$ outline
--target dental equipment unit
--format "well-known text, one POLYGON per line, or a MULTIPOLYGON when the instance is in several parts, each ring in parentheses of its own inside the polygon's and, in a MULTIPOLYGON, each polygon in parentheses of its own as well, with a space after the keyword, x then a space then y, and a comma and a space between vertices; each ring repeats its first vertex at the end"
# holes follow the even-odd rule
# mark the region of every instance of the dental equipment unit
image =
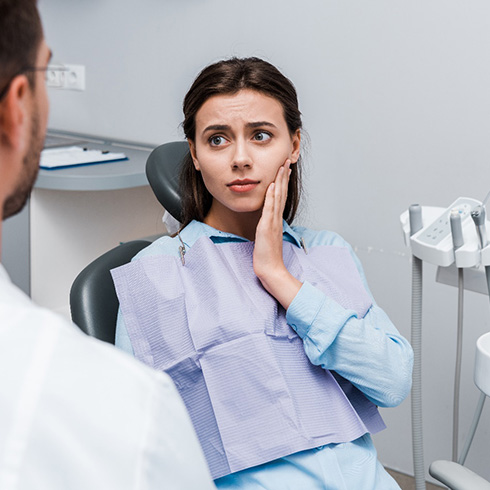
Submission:
MULTIPOLYGON (((451 265, 457 269, 458 305, 457 339, 453 410, 452 460, 463 466, 477 427, 486 396, 483 389, 477 405, 471 428, 462 450, 458 458, 459 402, 463 329, 463 305, 464 279, 463 270, 469 268, 480 271, 484 268, 486 280, 486 287, 480 291, 490 295, 490 246, 487 234, 485 204, 490 196, 490 192, 483 202, 463 197, 459 198, 447 208, 413 205, 406 211, 400 217, 406 245, 410 247, 412 252, 412 280, 411 341, 414 352, 414 359, 412 397, 412 432, 414 471, 416 490, 426 490, 423 445, 422 414, 421 363, 422 331, 422 262, 426 262, 438 266, 438 275, 447 275, 451 265)), ((481 481, 482 486, 474 486, 469 488, 490 488, 490 484, 477 475, 472 474, 481 481)), ((477 348, 476 366, 479 362, 479 352, 477 348)), ((466 473, 473 473, 460 465, 466 473)), ((475 383, 479 386, 475 371, 475 383)))

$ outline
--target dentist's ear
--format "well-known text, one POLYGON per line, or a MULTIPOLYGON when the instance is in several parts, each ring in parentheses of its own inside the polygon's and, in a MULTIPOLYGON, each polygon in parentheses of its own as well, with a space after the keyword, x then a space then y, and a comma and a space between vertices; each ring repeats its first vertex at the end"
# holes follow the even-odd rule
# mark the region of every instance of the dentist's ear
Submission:
POLYGON ((31 109, 32 99, 28 96, 31 94, 28 81, 26 75, 17 75, 10 83, 9 89, 2 100, 0 107, 0 141, 12 148, 23 149, 22 147, 27 145, 28 138, 27 138, 30 128, 29 110, 31 109))
POLYGON ((196 149, 195 144, 192 140, 188 139, 189 148, 191 156, 194 166, 197 171, 200 171, 200 168, 198 160, 196 154, 196 149))
POLYGON ((292 138, 292 150, 290 158, 291 162, 291 164, 295 164, 298 160, 300 155, 301 137, 301 133, 299 129, 293 134, 292 138))

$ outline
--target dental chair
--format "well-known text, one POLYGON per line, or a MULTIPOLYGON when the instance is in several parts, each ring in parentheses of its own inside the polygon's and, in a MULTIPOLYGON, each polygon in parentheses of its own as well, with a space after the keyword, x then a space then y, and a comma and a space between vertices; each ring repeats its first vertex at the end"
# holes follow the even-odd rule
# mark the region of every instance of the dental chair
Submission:
MULTIPOLYGON (((122 244, 112 249, 96 259, 84 268, 75 279, 70 291, 70 307, 72 320, 85 333, 98 339, 114 344, 117 316, 119 305, 110 270, 129 262, 140 251, 152 242, 145 240, 134 240, 122 244)), ((181 202, 179 194, 179 176, 181 164, 184 158, 190 152, 187 141, 167 143, 155 148, 149 156, 146 165, 146 172, 149 183, 158 200, 167 211, 179 222, 181 214, 181 202)))
MULTIPOLYGON (((432 463, 429 468, 429 474, 452 490, 490 490, 490 482, 470 470, 461 464, 451 461, 439 460, 432 463)), ((481 405, 477 411, 470 434, 475 432, 485 397, 490 396, 490 332, 481 336, 477 341, 475 363, 474 381, 476 385, 482 392, 481 405)), ((471 443, 472 434, 468 440, 464 452, 467 452, 471 443)), ((464 463, 465 456, 459 459, 464 463)))
POLYGON ((189 144, 185 141, 177 141, 164 144, 154 149, 148 158, 146 166, 146 174, 151 187, 155 195, 164 208, 174 218, 179 222, 181 217, 181 199, 179 193, 179 178, 181 165, 184 159, 189 153, 189 144))
POLYGON ((70 290, 70 307, 72 320, 82 331, 91 336, 114 345, 117 316, 119 305, 110 270, 129 262, 138 252, 151 243, 145 240, 135 240, 121 244, 100 256, 84 268, 75 279, 70 290))

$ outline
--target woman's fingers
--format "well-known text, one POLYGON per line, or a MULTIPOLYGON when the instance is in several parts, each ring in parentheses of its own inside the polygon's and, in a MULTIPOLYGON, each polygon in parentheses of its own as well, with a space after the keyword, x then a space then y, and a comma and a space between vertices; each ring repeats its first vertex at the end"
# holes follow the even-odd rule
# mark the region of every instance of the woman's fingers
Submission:
POLYGON ((274 183, 274 204, 273 206, 275 218, 280 218, 282 222, 282 215, 285 205, 287 198, 288 185, 290 172, 289 166, 291 161, 287 160, 284 165, 279 168, 274 183))
POLYGON ((280 208, 282 199, 283 187, 283 183, 284 169, 282 165, 278 171, 275 182, 274 205, 274 218, 277 218, 278 214, 281 212, 280 208))
POLYGON ((269 224, 274 223, 280 223, 282 229, 282 217, 287 198, 288 185, 290 173, 290 162, 288 159, 284 165, 279 168, 274 182, 271 183, 267 189, 263 208, 262 217, 265 221, 269 221, 269 224))
POLYGON ((272 182, 269 186, 267 190, 263 209, 262 213, 262 217, 267 221, 271 219, 274 213, 275 204, 275 200, 276 186, 275 182, 272 182))
POLYGON ((276 179, 280 184, 276 191, 276 211, 275 218, 282 223, 282 217, 287 199, 288 186, 290 173, 290 162, 288 159, 283 166, 279 169, 278 175, 276 179))
POLYGON ((257 226, 253 261, 255 273, 266 290, 273 296, 287 309, 291 301, 301 287, 301 283, 289 273, 284 264, 282 252, 283 242, 283 213, 287 199, 288 185, 290 173, 290 160, 287 161, 279 168, 275 179, 267 189, 261 218, 257 226))
POLYGON ((281 207, 280 212, 281 218, 282 220, 282 216, 286 202, 287 198, 288 186, 290 174, 291 173, 290 166, 291 162, 287 159, 283 167, 282 184, 280 206, 281 207))
POLYGON ((276 175, 275 181, 270 184, 266 192, 261 219, 258 225, 259 232, 274 233, 279 234, 282 242, 282 225, 283 213, 287 197, 288 186, 290 171, 290 161, 286 160, 285 164, 280 167, 276 175))

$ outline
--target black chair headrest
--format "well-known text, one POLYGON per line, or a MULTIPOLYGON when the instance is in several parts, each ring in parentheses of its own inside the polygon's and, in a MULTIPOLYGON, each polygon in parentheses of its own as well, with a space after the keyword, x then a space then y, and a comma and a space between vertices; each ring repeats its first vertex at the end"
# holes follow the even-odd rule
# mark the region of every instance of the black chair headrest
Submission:
POLYGON ((158 200, 162 205, 177 221, 181 222, 181 200, 179 192, 179 180, 181 165, 184 159, 189 153, 189 144, 185 141, 165 143, 154 149, 149 156, 146 165, 146 174, 151 187, 158 200))

